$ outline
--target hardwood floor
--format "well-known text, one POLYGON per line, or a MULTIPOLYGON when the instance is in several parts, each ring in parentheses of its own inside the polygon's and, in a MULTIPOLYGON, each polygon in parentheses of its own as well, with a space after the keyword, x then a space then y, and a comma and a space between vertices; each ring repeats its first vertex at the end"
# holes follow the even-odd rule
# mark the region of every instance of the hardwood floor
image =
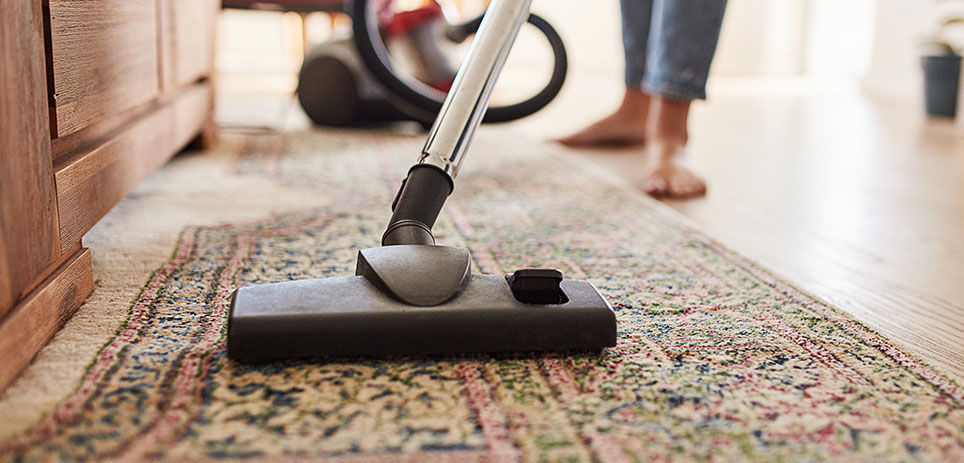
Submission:
POLYGON ((695 220, 707 232, 821 298, 850 313, 960 379, 964 378, 964 149, 964 137, 947 121, 924 121, 914 104, 891 106, 855 95, 817 98, 802 95, 794 97, 722 97, 697 115, 694 126, 704 132, 693 139, 694 162, 706 173, 713 189, 704 200, 671 204, 674 208, 695 220))
MULTIPOLYGON (((665 202, 715 239, 758 262, 799 287, 849 313, 961 382, 964 377, 964 131, 947 120, 926 120, 912 98, 865 95, 855 89, 820 90, 807 85, 780 85, 765 91, 753 90, 754 85, 719 85, 708 102, 697 104, 692 114, 689 155, 692 166, 707 178, 710 190, 705 198, 665 202)), ((530 132, 549 137, 593 120, 591 114, 574 123, 569 115, 576 111, 606 113, 619 94, 607 89, 608 104, 590 94, 580 97, 572 87, 557 106, 529 121, 520 121, 530 132)), ((630 182, 637 171, 637 153, 630 151, 581 151, 583 155, 630 182)))

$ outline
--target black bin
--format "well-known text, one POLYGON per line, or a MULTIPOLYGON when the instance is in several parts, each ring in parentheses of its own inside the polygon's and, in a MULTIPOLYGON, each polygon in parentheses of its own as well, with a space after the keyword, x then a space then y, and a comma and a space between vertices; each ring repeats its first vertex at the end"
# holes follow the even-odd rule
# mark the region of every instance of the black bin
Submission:
POLYGON ((937 56, 922 56, 922 65, 924 73, 925 110, 929 116, 948 117, 955 118, 957 110, 958 94, 962 57, 957 55, 941 55, 937 56))

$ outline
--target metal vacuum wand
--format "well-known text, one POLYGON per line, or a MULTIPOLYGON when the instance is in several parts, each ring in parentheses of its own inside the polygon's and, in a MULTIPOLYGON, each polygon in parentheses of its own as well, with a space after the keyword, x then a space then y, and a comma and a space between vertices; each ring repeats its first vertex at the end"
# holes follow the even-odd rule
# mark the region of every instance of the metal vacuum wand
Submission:
POLYGON ((464 158, 467 148, 487 109, 497 78, 508 56, 512 45, 522 25, 528 16, 531 0, 495 0, 487 11, 465 59, 454 80, 453 84, 433 125, 418 162, 435 166, 441 169, 454 179, 464 158))
POLYGON ((457 73, 452 86, 430 131, 427 141, 417 162, 410 170, 393 205, 393 215, 382 239, 382 245, 409 244, 435 244, 431 230, 444 202, 454 187, 453 180, 457 175, 467 150, 488 106, 494 86, 520 28, 528 16, 531 0, 494 0, 487 10, 465 58, 457 73))

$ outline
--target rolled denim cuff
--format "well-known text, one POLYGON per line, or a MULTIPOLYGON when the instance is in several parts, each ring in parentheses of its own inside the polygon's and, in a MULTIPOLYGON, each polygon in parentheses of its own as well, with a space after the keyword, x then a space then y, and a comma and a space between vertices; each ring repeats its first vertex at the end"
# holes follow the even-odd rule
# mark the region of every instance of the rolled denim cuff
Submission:
POLYGON ((696 85, 691 83, 679 82, 674 82, 663 80, 648 79, 643 82, 642 89, 649 94, 676 100, 688 101, 696 99, 706 100, 706 92, 705 85, 696 85))
POLYGON ((644 85, 644 69, 629 66, 627 62, 627 66, 624 73, 624 82, 627 88, 643 89, 644 85))

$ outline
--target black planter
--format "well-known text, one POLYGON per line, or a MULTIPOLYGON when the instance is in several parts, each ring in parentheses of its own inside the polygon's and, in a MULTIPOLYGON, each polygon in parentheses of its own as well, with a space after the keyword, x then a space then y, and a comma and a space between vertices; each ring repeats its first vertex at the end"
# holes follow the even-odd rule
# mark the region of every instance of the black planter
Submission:
POLYGON ((922 56, 922 63, 924 78, 925 109, 927 114, 931 116, 948 117, 955 117, 957 112, 958 93, 962 58, 957 55, 942 55, 940 56, 922 56))

